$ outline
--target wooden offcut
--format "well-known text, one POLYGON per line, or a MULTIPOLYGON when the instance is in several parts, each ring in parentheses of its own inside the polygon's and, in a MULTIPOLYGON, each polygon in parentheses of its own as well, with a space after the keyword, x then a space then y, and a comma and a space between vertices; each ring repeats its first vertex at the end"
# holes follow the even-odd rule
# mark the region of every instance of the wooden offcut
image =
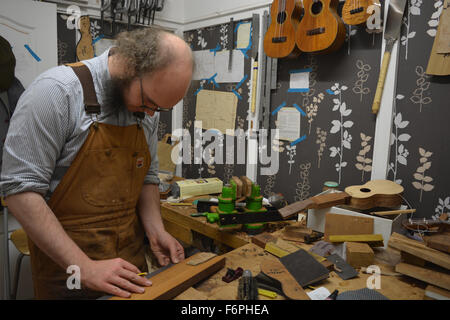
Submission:
POLYGON ((372 265, 374 260, 374 252, 369 245, 365 243, 347 242, 346 245, 346 259, 348 264, 355 268, 366 267, 372 265))
POLYGON ((396 265, 395 271, 408 276, 445 289, 450 290, 450 275, 446 273, 439 272, 425 268, 404 263, 400 263, 396 265))
POLYGON ((445 268, 450 270, 450 255, 428 247, 424 243, 414 240, 410 239, 405 236, 401 235, 397 233, 393 233, 390 238, 388 245, 393 248, 403 251, 420 258, 445 268))
POLYGON ((369 218, 357 216, 328 213, 326 215, 324 234, 324 240, 329 242, 329 235, 352 235, 369 234, 373 234, 374 228, 374 222, 373 218, 369 218))
POLYGON ((443 233, 441 234, 437 234, 429 236, 425 236, 424 239, 425 242, 428 247, 438 250, 443 252, 450 253, 450 233, 443 233))
POLYGON ((152 285, 145 288, 145 292, 142 294, 132 294, 130 298, 111 297, 111 300, 166 300, 171 299, 178 295, 195 284, 213 274, 221 269, 225 266, 225 257, 221 256, 218 256, 196 266, 188 265, 189 261, 194 260, 198 258, 198 253, 178 263, 150 278, 152 285))
POLYGON ((430 299, 433 300, 450 300, 450 291, 440 288, 436 287, 432 285, 428 285, 425 289, 425 295, 424 299, 425 301, 425 297, 430 299))
POLYGON ((264 232, 251 238, 251 242, 264 249, 267 243, 270 242, 276 242, 276 240, 277 238, 271 234, 267 232, 264 232))
POLYGON ((381 234, 363 234, 361 235, 333 235, 329 236, 329 242, 335 243, 350 242, 361 242, 369 244, 372 247, 382 247, 384 246, 383 237, 381 234))

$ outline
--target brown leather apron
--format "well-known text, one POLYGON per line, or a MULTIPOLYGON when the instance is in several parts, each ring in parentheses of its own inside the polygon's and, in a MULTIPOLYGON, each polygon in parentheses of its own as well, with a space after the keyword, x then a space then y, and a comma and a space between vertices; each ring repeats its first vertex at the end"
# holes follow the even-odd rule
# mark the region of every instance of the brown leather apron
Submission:
MULTIPOLYGON (((146 270, 144 239, 144 231, 135 210, 142 188, 144 180, 150 166, 151 158, 143 129, 139 124, 123 127, 94 122, 89 129, 88 137, 51 197, 48 204, 62 225, 67 234, 71 237, 84 253, 94 260, 110 259, 119 257, 135 265, 142 271, 146 270)), ((83 288, 69 290, 66 283, 70 275, 54 262, 30 241, 31 264, 35 295, 39 299, 87 299, 99 297, 106 294, 83 288)), ((92 76, 88 68, 82 62, 71 66, 79 78, 83 88, 86 112, 99 114, 100 110, 95 93, 92 76)))

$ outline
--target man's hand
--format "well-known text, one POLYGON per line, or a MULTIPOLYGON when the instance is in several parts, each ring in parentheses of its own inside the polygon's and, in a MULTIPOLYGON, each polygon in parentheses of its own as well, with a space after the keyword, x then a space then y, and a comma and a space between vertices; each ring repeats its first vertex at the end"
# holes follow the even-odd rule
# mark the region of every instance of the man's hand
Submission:
POLYGON ((145 289, 142 286, 150 286, 152 283, 144 277, 138 276, 140 270, 132 264, 120 258, 96 261, 91 260, 85 265, 81 267, 81 282, 89 288, 93 290, 103 292, 124 298, 129 298, 132 293, 144 293, 145 289))
POLYGON ((172 261, 173 263, 177 263, 185 259, 184 253, 184 249, 178 241, 172 236, 164 230, 156 235, 152 235, 149 237, 151 249, 157 258, 158 262, 161 266, 166 266, 172 261))

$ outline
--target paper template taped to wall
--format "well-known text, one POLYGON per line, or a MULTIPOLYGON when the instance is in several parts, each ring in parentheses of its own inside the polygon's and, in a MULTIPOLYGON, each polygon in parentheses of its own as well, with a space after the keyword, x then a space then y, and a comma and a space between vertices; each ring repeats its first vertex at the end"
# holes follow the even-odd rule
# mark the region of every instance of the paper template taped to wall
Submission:
POLYGON ((300 135, 300 131, 301 115, 296 108, 284 107, 277 113, 277 127, 279 130, 279 140, 294 141, 298 139, 300 135))
POLYGON ((234 131, 235 127, 236 111, 238 100, 237 96, 231 92, 226 92, 207 90, 202 90, 197 94, 195 126, 199 127, 198 121, 202 121, 202 129, 215 129, 220 130, 222 134, 226 134, 226 130, 229 129, 234 131))
POLYGON ((246 22, 248 23, 241 23, 238 28, 237 33, 237 44, 236 48, 240 49, 244 49, 248 48, 250 44, 251 26, 251 22, 246 22))
POLYGON ((290 87, 287 92, 308 92, 309 90, 309 79, 310 69, 304 69, 300 70, 296 70, 290 71, 290 87))
POLYGON ((239 50, 233 50, 232 62, 232 66, 231 70, 228 69, 229 57, 229 50, 217 51, 201 50, 203 51, 194 51, 195 67, 193 76, 193 80, 197 80, 208 79, 217 73, 215 80, 216 83, 238 82, 244 77, 244 54, 239 50))
POLYGON ((439 27, 439 31, 438 35, 436 39, 437 42, 436 53, 442 54, 446 54, 450 53, 450 1, 447 2, 444 6, 443 10, 440 17, 439 27))

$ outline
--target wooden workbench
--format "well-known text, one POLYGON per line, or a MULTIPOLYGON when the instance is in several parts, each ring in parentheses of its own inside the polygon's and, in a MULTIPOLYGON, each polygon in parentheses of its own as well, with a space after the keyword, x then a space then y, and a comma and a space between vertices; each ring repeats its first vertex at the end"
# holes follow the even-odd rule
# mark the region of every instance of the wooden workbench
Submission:
POLYGON ((206 217, 191 217, 190 214, 198 212, 194 206, 178 206, 167 203, 161 203, 161 213, 166 230, 176 238, 188 245, 195 245, 195 232, 205 236, 213 240, 219 244, 225 245, 233 249, 238 248, 250 242, 250 237, 244 232, 240 232, 240 229, 235 229, 221 228, 215 223, 211 223, 207 222, 206 217))
MULTIPOLYGON (((254 244, 250 243, 225 254, 226 260, 226 264, 224 268, 194 288, 190 288, 175 298, 178 300, 235 300, 237 297, 238 279, 230 283, 225 283, 221 278, 226 274, 228 267, 234 270, 238 267, 250 270, 255 277, 260 271, 260 264, 265 259, 278 259, 254 244)), ((381 288, 377 291, 392 300, 422 300, 424 296, 424 292, 425 284, 403 276, 387 276, 381 275, 381 288)), ((322 286, 332 292, 336 289, 341 293, 346 291, 355 290, 366 288, 367 279, 372 275, 359 272, 358 277, 347 280, 342 280, 333 270, 328 278, 314 285, 317 288, 322 286)), ((382 271, 394 272, 393 267, 377 259, 375 264, 379 265, 382 271)), ((312 246, 303 244, 300 246, 306 250, 312 246)), ((265 300, 270 299, 260 295, 258 299, 265 300)), ((285 300, 282 296, 278 295, 276 300, 285 300)), ((312 289, 306 287, 305 291, 309 293, 312 289)))

